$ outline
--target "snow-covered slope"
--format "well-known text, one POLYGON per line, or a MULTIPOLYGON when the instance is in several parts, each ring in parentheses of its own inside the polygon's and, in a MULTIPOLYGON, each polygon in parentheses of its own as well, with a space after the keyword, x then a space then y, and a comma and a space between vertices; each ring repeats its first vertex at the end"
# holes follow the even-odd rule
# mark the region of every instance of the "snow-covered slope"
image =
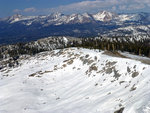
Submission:
POLYGON ((113 113, 122 107, 123 113, 150 113, 150 74, 150 66, 134 60, 119 57, 109 56, 107 52, 99 52, 94 50, 71 48, 67 48, 69 49, 57 50, 49 52, 44 52, 32 57, 28 56, 23 56, 18 59, 19 65, 18 67, 10 68, 5 68, 0 70, 0 113, 113 113))

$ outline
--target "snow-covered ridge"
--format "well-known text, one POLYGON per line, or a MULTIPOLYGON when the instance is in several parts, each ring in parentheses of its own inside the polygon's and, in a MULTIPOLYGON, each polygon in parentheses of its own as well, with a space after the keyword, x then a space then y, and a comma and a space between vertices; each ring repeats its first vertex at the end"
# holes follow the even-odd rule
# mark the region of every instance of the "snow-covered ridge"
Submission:
POLYGON ((110 30, 110 35, 112 32, 112 36, 113 34, 117 34, 119 36, 120 35, 121 37, 121 33, 125 32, 129 32, 125 35, 128 36, 129 34, 133 34, 134 36, 138 36, 142 35, 140 36, 144 38, 144 34, 145 35, 150 33, 150 29, 149 25, 140 25, 136 26, 130 25, 131 26, 122 27, 115 29, 111 31, 110 30))
POLYGON ((20 66, 13 68, 7 68, 0 70, 0 113, 19 113, 17 112, 26 113, 39 113, 37 112, 46 113, 109 113, 113 113, 118 110, 122 108, 124 113, 150 113, 150 74, 150 66, 134 60, 117 57, 108 56, 106 52, 102 51, 85 49, 80 48, 69 48, 67 49, 63 49, 47 52, 40 53, 35 56, 31 57, 21 57, 18 61, 20 66))
POLYGON ((31 20, 37 18, 37 16, 25 16, 17 14, 12 16, 11 16, 8 21, 11 23, 19 22, 20 21, 25 21, 23 20, 27 21, 25 20, 31 20))

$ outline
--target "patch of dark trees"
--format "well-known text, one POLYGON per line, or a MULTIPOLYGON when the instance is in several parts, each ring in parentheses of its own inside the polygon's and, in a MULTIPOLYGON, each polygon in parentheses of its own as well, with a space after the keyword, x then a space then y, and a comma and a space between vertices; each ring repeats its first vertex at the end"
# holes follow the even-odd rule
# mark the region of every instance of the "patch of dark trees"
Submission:
POLYGON ((110 39, 106 38, 102 38, 102 37, 97 39, 95 38, 82 38, 82 43, 79 43, 74 41, 72 45, 69 45, 68 43, 68 47, 72 46, 75 47, 80 47, 92 49, 107 50, 113 52, 119 51, 124 52, 128 52, 132 54, 143 56, 150 57, 150 39, 139 39, 141 40, 132 39, 132 40, 128 38, 113 37, 110 39))
MULTIPOLYGON (((137 40, 133 38, 132 40, 129 38, 122 38, 118 37, 106 38, 101 37, 97 38, 81 38, 77 41, 73 40, 68 42, 66 46, 63 42, 61 43, 63 44, 62 48, 75 47, 79 47, 93 49, 106 50, 110 51, 115 52, 115 51, 128 52, 132 54, 143 56, 150 57, 150 39, 145 39, 137 40)), ((19 43, 9 48, 8 46, 0 47, 0 59, 8 58, 7 57, 7 56, 11 57, 16 60, 18 59, 20 55, 26 55, 24 54, 30 55, 34 55, 41 52, 50 50, 49 48, 45 49, 40 49, 37 47, 28 46, 28 44, 24 43, 19 43)))

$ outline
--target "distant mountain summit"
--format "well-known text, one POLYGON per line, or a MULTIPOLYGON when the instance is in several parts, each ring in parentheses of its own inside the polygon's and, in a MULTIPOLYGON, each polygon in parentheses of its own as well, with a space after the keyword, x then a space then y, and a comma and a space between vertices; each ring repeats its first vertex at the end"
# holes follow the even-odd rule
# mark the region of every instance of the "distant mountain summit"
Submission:
POLYGON ((101 11, 103 12, 100 12, 96 14, 93 15, 94 19, 100 21, 105 21, 103 22, 107 21, 110 21, 119 15, 117 15, 117 14, 105 11, 101 11))

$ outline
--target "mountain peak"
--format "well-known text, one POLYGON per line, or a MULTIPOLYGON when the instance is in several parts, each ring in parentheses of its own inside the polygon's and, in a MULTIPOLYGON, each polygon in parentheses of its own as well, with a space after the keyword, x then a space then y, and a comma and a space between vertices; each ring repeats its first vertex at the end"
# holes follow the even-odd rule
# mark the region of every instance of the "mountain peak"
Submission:
POLYGON ((63 14, 59 12, 54 12, 56 13, 53 13, 49 16, 52 16, 54 18, 58 18, 62 16, 63 14))
POLYGON ((13 19, 24 17, 22 16, 24 15, 19 14, 15 14, 13 15, 10 17, 8 18, 13 19))
POLYGON ((103 21, 111 21, 116 15, 117 14, 107 11, 103 10, 105 11, 98 12, 97 14, 93 15, 96 20, 103 21))
POLYGON ((83 13, 82 15, 89 18, 91 17, 91 14, 90 14, 86 12, 87 13, 83 13))
POLYGON ((16 22, 20 20, 20 18, 24 17, 23 16, 19 14, 14 14, 13 16, 9 17, 8 21, 11 23, 16 22))

